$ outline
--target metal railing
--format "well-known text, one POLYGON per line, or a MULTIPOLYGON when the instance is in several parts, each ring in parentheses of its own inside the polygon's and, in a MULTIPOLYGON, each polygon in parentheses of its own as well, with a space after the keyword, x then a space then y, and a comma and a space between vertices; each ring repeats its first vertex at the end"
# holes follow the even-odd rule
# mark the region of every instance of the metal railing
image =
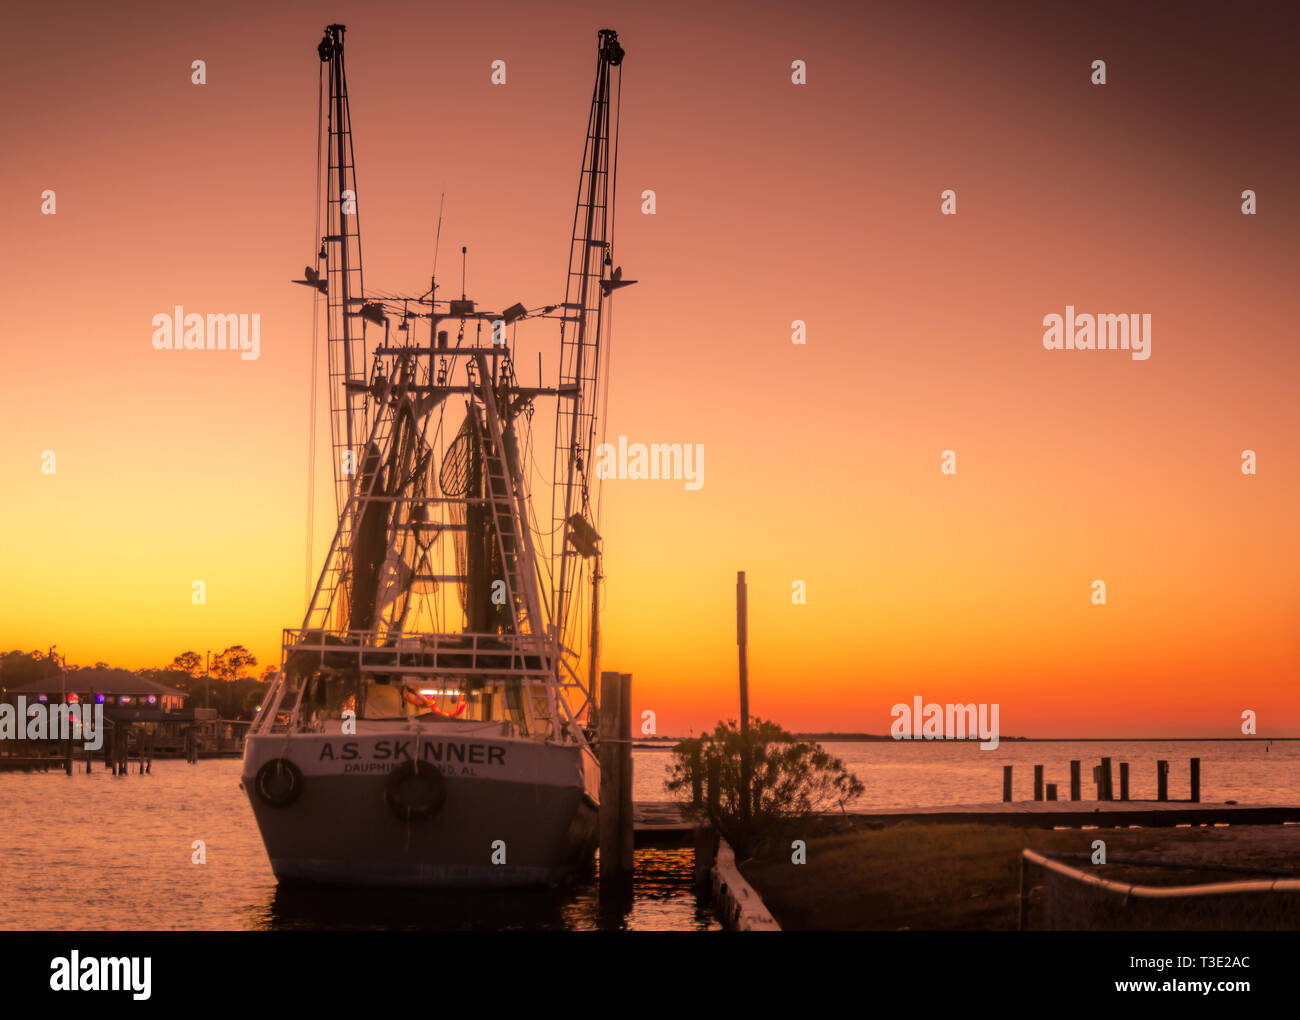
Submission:
MULTIPOLYGON (((1132 903, 1191 900, 1221 897, 1253 897, 1279 893, 1300 894, 1300 879, 1279 878, 1275 879, 1171 886, 1153 886, 1125 883, 1099 877, 1030 849, 1023 849, 1019 869, 1019 930, 1028 930, 1029 898, 1029 868, 1034 866, 1112 898, 1117 906, 1125 909, 1132 903)), ((1213 866, 1189 865, 1185 869, 1213 871, 1213 866)))

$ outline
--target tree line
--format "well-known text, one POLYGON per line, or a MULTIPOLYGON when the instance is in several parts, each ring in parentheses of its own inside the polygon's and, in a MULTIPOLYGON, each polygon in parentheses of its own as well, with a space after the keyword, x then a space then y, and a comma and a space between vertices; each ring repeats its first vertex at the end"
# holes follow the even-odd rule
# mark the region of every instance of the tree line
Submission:
MULTIPOLYGON (((277 672, 277 666, 267 665, 256 678, 253 673, 259 663, 257 659, 244 645, 234 645, 208 657, 191 650, 178 654, 165 666, 128 671, 135 675, 189 694, 189 707, 216 709, 219 719, 251 719, 265 692, 265 686, 277 672)), ((65 665, 60 655, 35 650, 28 652, 14 650, 0 655, 0 689, 8 689, 56 675, 64 669, 71 675, 84 668, 100 670, 117 668, 98 660, 90 667, 65 665)))

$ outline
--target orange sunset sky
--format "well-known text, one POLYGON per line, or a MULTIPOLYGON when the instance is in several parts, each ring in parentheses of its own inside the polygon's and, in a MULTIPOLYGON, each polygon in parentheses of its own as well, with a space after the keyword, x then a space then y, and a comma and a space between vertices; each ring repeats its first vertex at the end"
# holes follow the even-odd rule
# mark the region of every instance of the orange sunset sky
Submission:
MULTIPOLYGON (((887 732, 896 701, 999 702, 1004 735, 1235 736, 1247 708, 1264 736, 1300 734, 1296 306, 1300 92, 1288 15, 1196 3, 1133 14, 1128 3, 1024 4, 528 3, 65 4, 56 1, 6 13, 0 269, 5 307, 0 432, 0 649, 58 646, 72 664, 163 665, 179 652, 246 644, 266 664, 304 611, 311 294, 290 284, 314 253, 318 40, 326 23, 344 22, 367 289, 420 293, 427 287, 440 194, 446 193, 439 271, 450 281, 469 246, 469 295, 488 307, 560 301, 599 27, 616 28, 625 46, 615 260, 639 283, 617 297, 608 435, 704 445, 704 488, 633 479, 606 483, 604 667, 633 673, 635 711, 655 710, 660 734, 696 730, 736 711, 735 571, 749 573, 752 711, 796 729, 887 732), (262 357, 153 350, 151 318, 179 303, 191 311, 260 313, 262 357), (1043 349, 1043 318, 1077 310, 1152 315, 1152 355, 1043 349), (956 190, 957 216, 940 215, 942 190, 956 190), (490 83, 491 61, 507 61, 507 85, 490 83), (1242 190, 1257 192, 1258 214, 1241 215, 1242 190), (957 475, 940 474, 941 451, 956 451, 957 475), (191 580, 207 582, 207 605, 191 604, 191 580), (1107 61, 1107 84, 1089 83, 1094 59, 1107 61), (1241 473, 1242 450, 1257 451, 1258 474, 1241 473), (1107 605, 1091 604, 1093 579, 1107 582, 1107 605), (791 84, 793 60, 807 61, 807 85, 791 84), (792 581, 807 582, 807 605, 791 604, 792 581), (193 60, 206 60, 207 84, 190 83, 193 60), (807 322, 807 344, 790 343, 794 319, 807 322), (41 214, 43 190, 57 192, 57 214, 41 214), (640 212, 643 190, 656 191, 656 215, 640 212), (43 451, 55 450, 57 473, 41 473, 43 451)), ((321 452, 315 531, 317 570, 334 524, 326 455, 321 452)))

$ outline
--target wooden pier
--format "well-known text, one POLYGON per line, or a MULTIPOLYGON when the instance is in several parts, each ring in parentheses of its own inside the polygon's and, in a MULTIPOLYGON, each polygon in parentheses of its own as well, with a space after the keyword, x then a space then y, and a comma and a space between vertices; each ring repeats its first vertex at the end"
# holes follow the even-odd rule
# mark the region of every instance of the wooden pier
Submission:
POLYGON ((19 755, 0 755, 0 771, 47 772, 54 768, 63 768, 63 760, 49 756, 19 755))
MULTIPOLYGON (((1096 826, 1108 828, 1132 826, 1163 827, 1187 825, 1300 823, 1300 805, 1253 805, 1158 801, 1033 801, 1010 804, 998 803, 938 807, 885 809, 823 816, 849 818, 867 823, 896 824, 908 822, 924 824, 950 824, 971 823, 1043 828, 1096 826)), ((634 807, 635 844, 639 847, 690 845, 700 823, 686 805, 672 802, 638 802, 634 807)))
POLYGON ((853 813, 851 817, 887 823, 912 822, 928 824, 977 823, 1043 828, 1095 826, 1102 827, 1165 827, 1188 825, 1300 823, 1300 805, 1263 804, 1259 805, 1224 804, 1166 801, 1045 801, 907 809, 884 809, 868 813, 853 813))

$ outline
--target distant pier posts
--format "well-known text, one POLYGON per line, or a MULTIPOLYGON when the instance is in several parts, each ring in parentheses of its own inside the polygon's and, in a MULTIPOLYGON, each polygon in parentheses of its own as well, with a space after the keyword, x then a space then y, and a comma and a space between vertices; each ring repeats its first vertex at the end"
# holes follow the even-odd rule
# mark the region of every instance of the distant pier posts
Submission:
POLYGON ((600 870, 602 881, 630 877, 633 869, 633 815, 631 798, 632 778, 631 751, 631 675, 614 672, 601 672, 600 742, 601 794, 599 818, 600 870))
MULTIPOLYGON (((1111 757, 1102 757, 1098 765, 1093 766, 1092 775, 1098 801, 1130 801, 1130 762, 1119 762, 1119 790, 1117 799, 1114 787, 1111 757)), ((1044 765, 1034 765, 1034 801, 1053 801, 1058 799, 1058 785, 1054 783, 1044 784, 1044 765)), ((1189 803, 1201 803, 1201 758, 1189 758, 1189 803)), ((1157 801, 1164 802, 1169 801, 1169 761, 1157 760, 1157 801)), ((1081 762, 1073 759, 1070 763, 1070 800, 1077 801, 1081 800, 1081 762)), ((1013 801, 1012 785, 1013 765, 1003 765, 1002 802, 1009 803, 1013 801)))

